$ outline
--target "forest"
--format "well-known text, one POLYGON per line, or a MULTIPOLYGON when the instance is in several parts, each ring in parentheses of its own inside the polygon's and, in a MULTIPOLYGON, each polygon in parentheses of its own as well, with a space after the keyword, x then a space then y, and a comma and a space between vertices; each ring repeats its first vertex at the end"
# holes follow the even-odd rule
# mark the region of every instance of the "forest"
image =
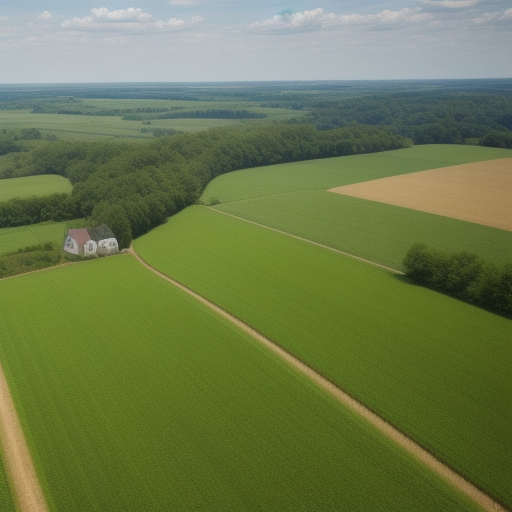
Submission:
POLYGON ((0 133, 2 153, 11 159, 0 168, 0 179, 45 174, 56 174, 68 178, 73 186, 72 194, 64 200, 55 196, 11 200, 0 204, 0 227, 11 227, 30 223, 88 217, 94 222, 110 224, 123 247, 176 212, 197 201, 207 183, 218 175, 239 169, 312 159, 368 153, 408 147, 412 144, 445 143, 468 144, 512 148, 512 80, 353 82, 292 82, 204 84, 77 84, 29 88, 1 85, 0 110, 52 113, 104 116, 118 115, 143 122, 142 132, 151 131, 155 138, 135 144, 115 139, 106 141, 58 140, 53 132, 45 133, 33 128, 3 129, 0 133), (237 119, 243 123, 232 127, 218 127, 191 133, 180 133, 172 128, 147 128, 152 119, 237 119), (289 109, 293 116, 280 122, 268 120, 257 108, 289 109), (161 105, 160 100, 186 100, 187 104, 171 103, 161 105), (99 102, 87 103, 87 98, 104 98, 99 102), (125 103, 127 97, 138 101, 130 106, 125 103), (141 105, 141 100, 156 100, 141 105))
POLYGON ((162 222, 169 216, 197 201, 207 183, 220 174, 239 169, 296 161, 398 149, 410 146, 410 140, 380 128, 356 125, 327 131, 319 131, 312 125, 273 125, 238 128, 220 128, 199 132, 158 138, 147 143, 133 144, 116 142, 54 141, 32 150, 19 168, 3 173, 2 178, 19 177, 32 175, 55 174, 68 178, 73 186, 72 197, 64 199, 51 196, 39 198, 14 199, 0 203, 0 227, 10 227, 49 220, 58 221, 81 217, 91 217, 95 222, 108 224, 116 235, 122 248, 129 246, 133 238, 141 235, 162 222))

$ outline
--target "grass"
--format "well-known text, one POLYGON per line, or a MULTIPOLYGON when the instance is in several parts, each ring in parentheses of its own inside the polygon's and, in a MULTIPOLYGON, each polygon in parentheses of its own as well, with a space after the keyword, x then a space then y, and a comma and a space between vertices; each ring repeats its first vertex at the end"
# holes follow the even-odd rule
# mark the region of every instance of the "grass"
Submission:
POLYGON ((305 191, 217 205, 216 209, 299 236, 401 271, 403 258, 413 243, 420 242, 439 249, 452 252, 465 251, 475 253, 499 266, 512 261, 512 232, 473 223, 386 204, 322 191, 305 191))
POLYGON ((245 334, 195 300, 143 268, 131 255, 101 259, 0 282, 1 301, 0 326, 2 331, 1 358, 51 511, 219 510, 362 511, 449 511, 477 509, 417 462, 245 334))
POLYGON ((62 245, 65 237, 66 222, 45 222, 43 223, 17 227, 0 229, 0 253, 6 253, 16 251, 30 246, 39 245, 49 242, 53 242, 58 245, 62 245))
POLYGON ((0 201, 6 201, 16 197, 44 196, 55 193, 71 193, 72 185, 68 179, 57 175, 42 175, 40 176, 33 176, 1 180, 0 185, 0 201))
POLYGON ((326 192, 329 188, 396 175, 481 160, 510 157, 512 151, 474 146, 432 145, 380 153, 309 161, 244 170, 222 175, 211 182, 200 199, 208 205, 213 196, 221 202, 216 209, 323 244, 396 269, 401 269, 404 255, 413 243, 420 242, 444 250, 474 252, 499 265, 509 262, 512 249, 512 232, 390 205, 326 192))
POLYGON ((508 506, 512 505, 511 479, 512 475, 512 408, 510 321, 435 292, 408 284, 393 274, 330 251, 201 207, 196 206, 182 212, 160 227, 134 242, 135 248, 149 263, 228 310, 318 370, 409 435, 480 487, 508 506))
POLYGON ((241 170, 222 175, 210 182, 200 198, 207 204, 211 197, 216 197, 223 203, 302 191, 325 190, 339 186, 419 171, 482 160, 512 157, 512 150, 471 146, 447 145, 424 145, 398 150, 369 154, 313 160, 241 170))
POLYGON ((43 135, 52 134, 61 139, 95 140, 109 138, 126 138, 145 139, 153 137, 151 131, 141 132, 143 128, 150 130, 154 128, 174 129, 178 131, 188 132, 204 130, 214 127, 220 127, 238 125, 242 123, 255 123, 279 121, 303 115, 307 112, 284 109, 261 108, 252 103, 174 101, 160 100, 121 100, 98 99, 94 100, 85 100, 81 103, 65 105, 61 107, 75 110, 90 106, 92 113, 96 110, 146 108, 179 108, 183 111, 213 109, 247 109, 254 112, 266 114, 269 118, 250 120, 206 119, 180 119, 152 120, 150 125, 143 125, 141 121, 122 120, 123 115, 115 116, 75 115, 63 114, 36 114, 28 110, 0 110, 0 127, 6 129, 38 128, 43 135))
MULTIPOLYGON (((4 465, 0 455, 0 509, 3 512, 15 512, 15 508, 9 485, 4 465)), ((0 454, 1 456, 1 449, 0 454)))

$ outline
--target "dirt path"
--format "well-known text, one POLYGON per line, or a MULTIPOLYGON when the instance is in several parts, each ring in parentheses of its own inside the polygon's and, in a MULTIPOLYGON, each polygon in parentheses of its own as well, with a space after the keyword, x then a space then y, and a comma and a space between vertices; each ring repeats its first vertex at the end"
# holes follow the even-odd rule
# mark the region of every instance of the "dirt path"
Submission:
POLYGON ((130 252, 146 267, 159 276, 176 286, 240 328, 306 376, 350 409, 367 420, 383 434, 391 439, 440 476, 470 498, 488 512, 507 512, 507 510, 488 496, 441 462, 415 442, 356 400, 288 352, 245 323, 228 312, 182 284, 159 271, 146 262, 136 253, 134 249, 130 247, 130 252))
POLYGON ((0 440, 3 451, 6 470, 8 474, 9 482, 12 487, 11 491, 15 500, 17 499, 17 508, 23 512, 47 512, 48 510, 24 436, 22 429, 1 365, 0 366, 0 440))

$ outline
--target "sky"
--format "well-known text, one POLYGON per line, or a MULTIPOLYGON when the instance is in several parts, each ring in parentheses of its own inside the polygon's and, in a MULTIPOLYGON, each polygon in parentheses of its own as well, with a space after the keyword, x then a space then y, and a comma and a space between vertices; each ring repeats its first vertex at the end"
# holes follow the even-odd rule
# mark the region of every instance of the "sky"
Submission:
POLYGON ((3 0, 0 4, 0 83, 163 82, 271 81, 276 80, 389 80, 414 79, 512 78, 512 0, 250 0, 82 0, 78 2, 66 0, 3 0))

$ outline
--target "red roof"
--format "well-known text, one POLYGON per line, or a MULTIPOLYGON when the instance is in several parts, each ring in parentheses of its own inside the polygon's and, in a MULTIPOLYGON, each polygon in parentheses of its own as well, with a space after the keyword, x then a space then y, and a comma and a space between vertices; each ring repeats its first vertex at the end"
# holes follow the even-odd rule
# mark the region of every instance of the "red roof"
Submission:
POLYGON ((68 231, 68 235, 76 241, 79 247, 83 247, 91 238, 86 228, 82 228, 80 229, 71 229, 68 231))

